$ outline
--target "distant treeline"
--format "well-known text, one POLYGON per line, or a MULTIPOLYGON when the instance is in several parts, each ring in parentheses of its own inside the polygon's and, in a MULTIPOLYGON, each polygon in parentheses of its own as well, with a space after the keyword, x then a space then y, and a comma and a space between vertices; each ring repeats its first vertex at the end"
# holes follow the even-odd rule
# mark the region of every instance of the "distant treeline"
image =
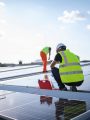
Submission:
MULTIPOLYGON (((42 65, 42 62, 34 62, 28 63, 24 63, 21 61, 20 60, 18 64, 10 63, 0 63, 0 67, 9 67, 22 66, 35 65, 42 65)), ((53 61, 51 59, 49 62, 48 60, 48 64, 49 64, 53 61)))
MULTIPOLYGON (((22 66, 35 65, 42 65, 42 62, 34 62, 28 63, 24 63, 21 61, 20 60, 18 64, 10 63, 0 63, 0 67, 11 67, 18 66, 22 66)), ((80 61, 82 63, 83 62, 87 63, 88 62, 90 62, 90 60, 84 60, 80 61)), ((47 64, 49 64, 53 61, 51 60, 47 62, 49 63, 47 64)), ((88 63, 89 65, 90 63, 88 63)))
POLYGON ((6 67, 11 66, 11 67, 15 66, 15 64, 11 64, 5 63, 0 63, 0 67, 6 67))
POLYGON ((83 61, 79 61, 82 62, 90 62, 90 60, 81 60, 83 61))

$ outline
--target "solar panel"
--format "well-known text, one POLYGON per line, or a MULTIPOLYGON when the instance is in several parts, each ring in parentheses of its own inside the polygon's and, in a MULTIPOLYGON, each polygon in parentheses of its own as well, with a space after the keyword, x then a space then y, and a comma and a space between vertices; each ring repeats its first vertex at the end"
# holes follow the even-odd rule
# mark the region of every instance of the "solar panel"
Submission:
MULTIPOLYGON (((1 77, 0 78, 5 77, 6 77, 5 81, 0 82, 0 89, 3 90, 3 92, 2 94, 0 90, 0 120, 23 120, 65 120, 70 120, 70 119, 74 120, 85 118, 86 113, 87 113, 88 116, 86 118, 89 119, 90 101, 89 103, 90 99, 89 95, 90 93, 78 92, 63 92, 55 90, 49 91, 39 89, 37 85, 38 82, 37 82, 39 78, 43 79, 44 74, 40 75, 30 76, 28 76, 28 73, 33 70, 34 71, 34 68, 30 69, 32 70, 26 68, 22 69, 18 69, 6 71, 0 73, 1 77), (9 74, 11 76, 10 79, 13 79, 11 80, 7 80, 8 77, 9 79, 9 74), (12 78, 12 76, 11 75, 15 76, 13 77, 17 76, 16 79, 12 78), (4 90, 8 90, 9 92, 4 91, 4 90), (16 92, 12 92, 10 91, 14 91, 16 92), (16 73, 14 72, 17 71, 16 73), (22 73, 23 75, 20 74, 22 73), (20 77, 18 76, 21 75, 20 77), (26 78, 25 76, 26 74, 26 78), (84 114, 84 118, 83 116, 84 114)), ((82 89, 79 90, 82 90, 86 89, 90 90, 89 83, 88 85, 90 76, 86 76, 86 80, 82 86, 82 89)), ((51 81, 51 78, 53 82, 53 78, 49 72, 48 74, 51 81)), ((38 66, 35 70, 37 69, 38 72, 39 68, 38 66)))
POLYGON ((12 93, 14 94, 10 94, 6 95, 6 98, 1 100, 0 103, 0 115, 2 116, 6 116, 10 118, 13 118, 19 120, 61 120, 59 119, 69 120, 87 111, 87 105, 85 101, 81 101, 68 99, 59 98, 47 96, 43 96, 32 94, 34 95, 30 94, 18 93, 12 93))

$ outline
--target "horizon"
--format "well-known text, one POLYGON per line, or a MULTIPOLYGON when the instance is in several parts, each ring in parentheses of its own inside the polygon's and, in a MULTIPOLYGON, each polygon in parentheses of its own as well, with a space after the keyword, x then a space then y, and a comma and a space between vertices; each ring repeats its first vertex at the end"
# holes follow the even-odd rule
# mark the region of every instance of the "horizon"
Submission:
POLYGON ((89 44, 90 46, 90 39, 89 41, 90 35, 90 0, 85 1, 85 0, 56 0, 44 0, 46 1, 38 0, 9 0, 0 0, 0 63, 17 63, 21 60, 24 63, 32 62, 38 59, 42 59, 40 57, 40 51, 43 47, 47 46, 51 46, 52 49, 51 54, 51 60, 53 60, 56 53, 55 51, 58 43, 64 43, 67 47, 69 49, 77 55, 80 56, 80 60, 90 60, 89 55, 90 57, 90 52, 89 54, 90 49, 89 44))

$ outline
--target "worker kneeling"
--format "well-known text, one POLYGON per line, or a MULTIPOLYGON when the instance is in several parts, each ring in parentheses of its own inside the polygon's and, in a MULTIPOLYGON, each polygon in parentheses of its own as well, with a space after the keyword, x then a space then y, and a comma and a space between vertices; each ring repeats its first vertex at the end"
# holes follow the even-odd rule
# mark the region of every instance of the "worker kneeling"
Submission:
POLYGON ((66 92, 67 88, 66 89, 65 84, 69 86, 70 86, 70 90, 73 91, 77 91, 77 90, 76 86, 80 86, 83 82, 84 81, 84 77, 82 69, 80 65, 80 61, 78 56, 77 56, 68 49, 65 48, 67 47, 63 44, 61 43, 57 45, 56 49, 56 53, 57 53, 52 63, 51 64, 51 69, 53 76, 56 81, 58 85, 60 90, 65 90, 66 92), (59 69, 55 67, 56 63, 57 65, 59 62, 59 69))

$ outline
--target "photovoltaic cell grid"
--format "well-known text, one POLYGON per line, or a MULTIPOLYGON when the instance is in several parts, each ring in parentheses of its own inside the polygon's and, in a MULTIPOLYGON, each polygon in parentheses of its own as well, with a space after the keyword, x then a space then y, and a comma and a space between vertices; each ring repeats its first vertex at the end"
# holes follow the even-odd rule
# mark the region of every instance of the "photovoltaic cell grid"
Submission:
POLYGON ((8 94, 5 99, 0 100, 0 115, 5 116, 19 120, 61 120, 59 119, 69 120, 87 111, 86 108, 86 102, 84 101, 71 100, 59 98, 44 96, 34 95, 30 94, 18 93, 14 93, 12 94, 8 94))

